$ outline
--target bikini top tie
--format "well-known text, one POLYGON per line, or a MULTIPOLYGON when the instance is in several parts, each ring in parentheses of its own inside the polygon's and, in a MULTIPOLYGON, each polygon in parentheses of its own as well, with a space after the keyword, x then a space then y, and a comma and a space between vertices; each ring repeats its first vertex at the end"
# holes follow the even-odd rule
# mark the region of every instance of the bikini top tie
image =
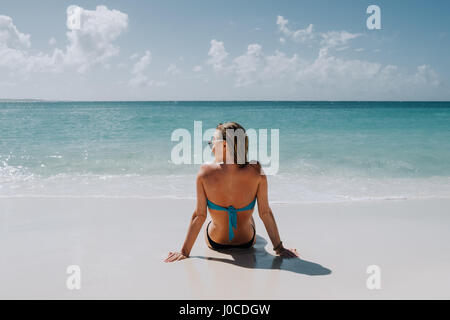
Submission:
POLYGON ((234 237, 234 235, 233 226, 236 230, 237 226, 237 212, 249 210, 254 208, 256 201, 256 196, 255 199, 248 205, 242 208, 237 209, 233 206, 231 205, 228 207, 224 207, 217 205, 213 203, 207 199, 207 204, 210 209, 218 210, 222 211, 226 211, 228 212, 229 222, 229 241, 231 241, 234 237))

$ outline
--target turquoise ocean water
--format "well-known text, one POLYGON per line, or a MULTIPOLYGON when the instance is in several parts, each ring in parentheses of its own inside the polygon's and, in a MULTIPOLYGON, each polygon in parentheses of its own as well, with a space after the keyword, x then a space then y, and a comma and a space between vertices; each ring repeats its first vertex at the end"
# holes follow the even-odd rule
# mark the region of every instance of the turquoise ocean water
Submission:
POLYGON ((288 202, 301 202, 450 197, 450 102, 195 102, 0 102, 0 197, 47 196, 94 197, 195 198, 195 176, 200 164, 175 165, 171 161, 171 150, 178 142, 171 141, 172 132, 180 127, 194 133, 194 121, 202 121, 203 130, 215 127, 218 122, 237 121, 246 128, 263 129, 279 129, 279 169, 277 174, 269 177, 269 193, 271 201, 288 202))

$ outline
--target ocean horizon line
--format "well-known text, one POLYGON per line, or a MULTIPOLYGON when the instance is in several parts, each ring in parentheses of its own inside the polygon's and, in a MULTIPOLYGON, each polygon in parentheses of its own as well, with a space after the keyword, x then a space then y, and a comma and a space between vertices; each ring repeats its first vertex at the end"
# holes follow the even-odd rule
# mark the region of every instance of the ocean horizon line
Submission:
POLYGON ((8 99, 0 98, 0 102, 82 102, 129 102, 196 102, 284 102, 294 102, 292 103, 304 102, 308 103, 311 102, 318 103, 316 102, 333 103, 378 103, 382 102, 397 103, 443 103, 449 103, 450 100, 287 100, 271 100, 251 99, 243 100, 245 99, 235 100, 223 100, 225 99, 217 100, 200 99, 196 100, 192 99, 172 100, 138 100, 109 100, 97 99, 89 100, 81 99, 83 100, 67 99, 33 99, 35 98, 25 99, 18 98, 16 99, 8 99))

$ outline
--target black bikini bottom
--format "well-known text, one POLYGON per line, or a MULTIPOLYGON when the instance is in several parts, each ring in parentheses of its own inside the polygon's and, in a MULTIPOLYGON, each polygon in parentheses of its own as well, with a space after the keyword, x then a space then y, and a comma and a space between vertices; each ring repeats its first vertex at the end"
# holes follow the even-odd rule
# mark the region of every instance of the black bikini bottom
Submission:
POLYGON ((248 248, 252 247, 256 231, 253 225, 252 226, 254 230, 254 234, 251 240, 247 243, 236 245, 224 244, 220 244, 213 241, 209 236, 208 228, 211 221, 210 221, 207 226, 206 231, 208 240, 212 248, 217 249, 221 249, 240 248, 248 248))

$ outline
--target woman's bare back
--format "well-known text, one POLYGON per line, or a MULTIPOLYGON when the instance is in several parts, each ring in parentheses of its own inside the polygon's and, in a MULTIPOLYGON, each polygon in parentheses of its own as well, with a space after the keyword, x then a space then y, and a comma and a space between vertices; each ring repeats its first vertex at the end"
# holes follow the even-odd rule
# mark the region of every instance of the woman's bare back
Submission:
MULTIPOLYGON (((238 209, 246 206, 252 202, 256 196, 260 179, 259 165, 250 164, 240 169, 237 165, 221 164, 214 163, 202 166, 201 176, 205 193, 208 200, 220 206, 224 207, 233 206, 238 209)), ((253 226, 254 222, 252 215, 254 209, 237 212, 237 227, 234 231, 234 238, 230 242, 228 238, 228 215, 226 211, 215 210, 210 208, 209 210, 212 220, 212 222, 208 229, 210 238, 215 242, 223 244, 240 244, 249 242, 252 238, 254 234, 253 226)))

